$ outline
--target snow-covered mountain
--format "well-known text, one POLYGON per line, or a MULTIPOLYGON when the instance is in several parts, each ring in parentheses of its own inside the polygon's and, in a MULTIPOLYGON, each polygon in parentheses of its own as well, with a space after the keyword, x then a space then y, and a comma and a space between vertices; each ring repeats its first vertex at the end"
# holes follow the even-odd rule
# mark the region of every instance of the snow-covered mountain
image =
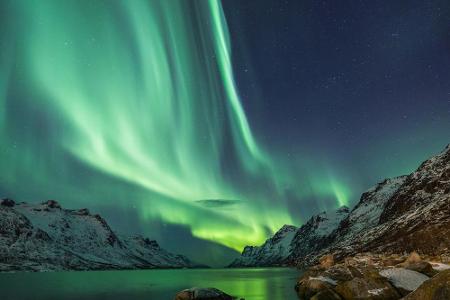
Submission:
POLYGON ((139 236, 119 236, 112 231, 106 221, 99 215, 92 215, 87 209, 73 210, 63 209, 56 201, 52 200, 39 204, 16 203, 9 199, 2 199, 0 203, 0 271, 24 270, 31 271, 60 270, 126 269, 143 268, 173 268, 194 267, 195 265, 184 256, 173 254, 159 247, 156 241, 139 236))
MULTIPOLYGON (((410 175, 387 179, 363 193, 358 203, 349 213, 345 209, 341 212, 334 213, 334 217, 329 217, 324 214, 312 217, 308 222, 298 229, 290 245, 290 253, 287 258, 283 257, 281 261, 272 261, 272 265, 282 264, 303 265, 308 265, 316 262, 319 257, 327 253, 334 253, 337 258, 368 251, 382 253, 395 253, 410 252, 415 250, 428 255, 439 255, 450 252, 450 144, 444 151, 421 164, 419 168, 410 175)), ((253 260, 248 257, 252 253, 245 253, 248 260, 253 260)), ((241 261, 243 255, 235 261, 241 261)))
POLYGON ((316 245, 319 245, 322 240, 337 227, 339 223, 348 213, 348 207, 342 207, 331 214, 324 212, 312 217, 300 228, 290 225, 284 225, 274 236, 270 238, 261 246, 249 246, 245 247, 241 255, 230 264, 231 267, 277 266, 284 265, 288 265, 290 257, 307 254, 314 250, 316 245))
POLYGON ((334 253, 338 258, 363 252, 388 253, 398 253, 416 251, 430 255, 448 254, 450 250, 450 146, 447 146, 444 151, 421 164, 416 171, 409 175, 386 180, 365 192, 346 220, 345 218, 335 231, 331 233, 326 244, 319 250, 306 256, 299 256, 295 257, 296 264, 305 265, 313 263, 321 256, 326 253, 334 253))
POLYGON ((357 246, 373 238, 371 236, 366 234, 368 230, 377 226, 381 215, 387 202, 405 181, 408 176, 401 176, 390 179, 387 179, 371 188, 362 194, 360 200, 348 215, 347 217, 343 219, 334 231, 330 233, 328 240, 328 244, 332 244, 334 248, 345 249, 352 252, 356 245, 357 246))
POLYGON ((290 262, 294 261, 296 257, 303 257, 320 249, 327 241, 328 236, 338 227, 342 220, 348 216, 349 210, 346 206, 343 206, 332 213, 322 212, 321 214, 311 217, 297 232, 292 242, 291 246, 293 250, 291 254, 288 258, 290 262))
POLYGON ((264 245, 258 246, 246 246, 243 251, 241 256, 239 257, 230 264, 230 267, 243 267, 266 266, 282 265, 284 260, 291 254, 291 242, 298 228, 291 225, 284 225, 280 230, 276 232, 274 236, 265 241, 264 245))
POLYGON ((408 251, 417 250, 432 255, 439 255, 450 250, 450 144, 444 151, 421 164, 419 168, 405 179, 404 183, 393 195, 388 201, 380 217, 379 224, 373 232, 374 238, 367 244, 367 248, 379 251, 397 251, 401 249, 408 251))

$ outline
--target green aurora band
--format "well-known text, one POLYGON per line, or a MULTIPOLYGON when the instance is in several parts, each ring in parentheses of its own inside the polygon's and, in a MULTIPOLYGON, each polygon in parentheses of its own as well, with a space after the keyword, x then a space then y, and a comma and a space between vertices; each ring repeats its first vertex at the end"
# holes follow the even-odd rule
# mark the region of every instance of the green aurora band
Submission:
POLYGON ((220 1, 88 1, 28 0, 24 1, 3 1, 2 8, 10 16, 1 21, 2 48, 0 82, 0 135, 3 145, 0 163, 5 171, 0 174, 1 185, 16 197, 57 198, 70 203, 75 208, 82 204, 109 205, 120 207, 137 207, 142 220, 157 219, 170 223, 188 226, 194 236, 213 241, 240 251, 245 245, 261 243, 268 235, 287 223, 300 224, 299 216, 291 216, 286 204, 285 190, 288 186, 299 200, 310 195, 336 198, 336 206, 347 204, 350 194, 345 185, 329 174, 312 179, 309 190, 296 186, 295 173, 287 164, 264 151, 252 131, 238 95, 233 75, 228 31, 220 1), (199 200, 220 199, 221 207, 202 206, 199 200))

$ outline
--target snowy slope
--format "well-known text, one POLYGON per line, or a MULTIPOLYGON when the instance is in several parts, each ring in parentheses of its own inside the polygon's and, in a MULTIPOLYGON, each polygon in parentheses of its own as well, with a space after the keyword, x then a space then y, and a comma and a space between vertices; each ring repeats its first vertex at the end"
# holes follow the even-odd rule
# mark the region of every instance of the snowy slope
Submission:
POLYGON ((330 234, 329 241, 334 248, 346 249, 348 251, 353 249, 355 245, 360 245, 373 237, 365 235, 369 229, 373 228, 379 224, 380 217, 387 202, 406 180, 407 176, 401 176, 390 179, 387 179, 371 188, 362 195, 359 201, 346 218, 344 218, 335 231, 330 234))
POLYGON ((289 257, 296 256, 301 252, 308 253, 314 249, 314 245, 318 245, 323 238, 327 236, 338 226, 340 222, 348 213, 348 207, 342 207, 331 214, 324 212, 318 215, 311 217, 306 224, 299 228, 287 225, 283 226, 274 236, 270 238, 261 246, 249 246, 245 247, 240 257, 231 263, 229 267, 269 266, 276 266, 289 264, 289 257))
POLYGON ((268 266, 282 265, 283 260, 286 259, 291 252, 291 242, 298 228, 291 225, 284 225, 280 230, 276 232, 274 236, 265 241, 264 245, 258 246, 246 246, 243 251, 241 256, 239 257, 230 264, 230 267, 245 267, 268 266))
POLYGON ((100 215, 91 215, 87 209, 73 210, 63 209, 57 202, 52 200, 39 204, 15 203, 11 200, 5 199, 0 202, 0 270, 64 270, 73 269, 78 270, 101 269, 163 268, 169 268, 192 267, 193 265, 186 257, 172 254, 160 248, 156 242, 142 237, 118 237, 100 215))
POLYGON ((317 251, 323 247, 323 245, 327 244, 329 235, 338 227, 342 220, 348 217, 349 209, 344 206, 331 213, 324 212, 309 219, 307 223, 298 230, 292 242, 291 246, 293 249, 288 261, 294 262, 299 257, 303 257, 309 254, 317 251))

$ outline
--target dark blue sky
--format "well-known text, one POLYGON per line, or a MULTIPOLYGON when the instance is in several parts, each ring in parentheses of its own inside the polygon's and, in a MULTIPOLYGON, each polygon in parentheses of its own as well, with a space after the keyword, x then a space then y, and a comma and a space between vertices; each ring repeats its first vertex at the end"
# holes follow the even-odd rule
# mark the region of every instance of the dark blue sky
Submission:
POLYGON ((359 182, 355 187, 358 191, 385 177, 399 175, 410 171, 426 158, 442 149, 450 140, 450 3, 446 1, 249 1, 227 0, 223 2, 231 35, 234 65, 239 89, 249 118, 259 137, 270 148, 283 150, 286 155, 303 155, 308 161, 325 161, 351 180, 358 178, 359 182))

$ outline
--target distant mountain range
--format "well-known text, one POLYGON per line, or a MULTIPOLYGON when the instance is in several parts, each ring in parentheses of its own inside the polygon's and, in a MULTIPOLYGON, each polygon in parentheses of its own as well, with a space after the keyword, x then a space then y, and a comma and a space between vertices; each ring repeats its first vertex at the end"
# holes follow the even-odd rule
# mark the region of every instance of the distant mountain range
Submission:
POLYGON ((116 234, 99 214, 92 215, 87 209, 74 210, 64 209, 57 202, 52 200, 39 204, 16 203, 10 199, 2 199, 0 203, 0 271, 18 271, 83 270, 126 269, 173 268, 179 268, 198 267, 185 256, 173 254, 159 247, 157 242, 141 236, 121 236, 116 234))
MULTIPOLYGON (((399 253, 415 251, 430 255, 439 255, 450 252, 450 144, 444 151, 421 164, 419 168, 410 175, 387 179, 363 193, 357 205, 351 210, 346 207, 342 207, 332 212, 323 212, 310 218, 301 228, 289 225, 284 226, 261 246, 247 246, 239 257, 231 263, 229 267, 296 266, 305 266, 315 263, 323 254, 332 253, 338 258, 352 255, 363 252, 386 253, 399 253)), ((140 236, 124 236, 116 234, 100 215, 92 214, 86 209, 72 210, 62 208, 58 202, 51 200, 39 204, 17 203, 10 199, 2 199, 0 203, 0 271, 94 270, 115 269, 182 268, 200 267, 184 256, 173 254, 161 248, 156 241, 140 236)))
POLYGON ((438 255, 450 252, 450 144, 444 151, 422 163, 416 171, 409 175, 384 180, 364 193, 357 204, 350 212, 347 207, 342 207, 331 213, 324 212, 311 218, 300 228, 288 225, 283 226, 273 237, 268 239, 263 245, 255 247, 247 246, 239 257, 231 263, 229 267, 290 266, 305 266, 315 263, 319 257, 327 253, 333 253, 337 258, 352 255, 363 252, 388 253, 397 253, 410 252, 415 250, 430 255, 438 255))

